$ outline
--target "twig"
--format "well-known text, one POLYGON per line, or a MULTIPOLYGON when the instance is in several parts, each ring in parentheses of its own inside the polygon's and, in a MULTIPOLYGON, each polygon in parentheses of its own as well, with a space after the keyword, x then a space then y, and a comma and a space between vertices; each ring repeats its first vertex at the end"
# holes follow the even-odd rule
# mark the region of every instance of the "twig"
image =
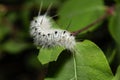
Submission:
POLYGON ((109 15, 113 15, 114 11, 114 6, 110 7, 107 7, 105 14, 98 19, 93 22, 85 27, 76 31, 72 32, 72 35, 75 36, 76 36, 80 33, 84 31, 89 29, 90 28, 94 25, 102 21, 108 17, 109 15))

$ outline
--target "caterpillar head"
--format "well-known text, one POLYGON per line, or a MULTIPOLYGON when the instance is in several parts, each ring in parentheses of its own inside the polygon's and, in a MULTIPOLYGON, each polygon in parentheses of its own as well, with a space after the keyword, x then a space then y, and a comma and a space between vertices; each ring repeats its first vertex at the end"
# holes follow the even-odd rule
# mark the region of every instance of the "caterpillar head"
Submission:
POLYGON ((50 19, 51 18, 47 16, 48 12, 49 11, 51 6, 53 5, 51 4, 50 4, 47 10, 44 15, 41 15, 42 5, 42 4, 41 2, 39 13, 38 11, 38 16, 34 18, 32 22, 31 21, 31 26, 35 26, 46 29, 50 28, 52 25, 50 19))
POLYGON ((45 15, 41 15, 36 17, 35 17, 31 23, 31 27, 32 26, 40 27, 46 29, 50 28, 52 24, 51 25, 50 18, 45 15))

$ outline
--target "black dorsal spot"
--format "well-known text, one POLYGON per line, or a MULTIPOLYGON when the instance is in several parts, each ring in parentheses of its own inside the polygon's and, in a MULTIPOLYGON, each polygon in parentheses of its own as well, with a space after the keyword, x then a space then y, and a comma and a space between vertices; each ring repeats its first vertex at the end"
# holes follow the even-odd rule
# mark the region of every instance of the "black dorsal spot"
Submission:
POLYGON ((40 32, 37 34, 40 35, 42 33, 40 32))
POLYGON ((67 33, 65 32, 67 31, 63 31, 63 34, 67 33))
POLYGON ((55 31, 55 34, 57 34, 57 31, 55 31))
POLYGON ((42 35, 45 36, 45 34, 42 35))
POLYGON ((50 36, 49 32, 48 35, 49 36, 50 36))
POLYGON ((32 27, 30 28, 33 29, 36 27, 34 26, 32 27))
POLYGON ((35 28, 35 32, 37 29, 38 28, 35 28))
POLYGON ((70 36, 73 36, 73 34, 70 34, 70 36))

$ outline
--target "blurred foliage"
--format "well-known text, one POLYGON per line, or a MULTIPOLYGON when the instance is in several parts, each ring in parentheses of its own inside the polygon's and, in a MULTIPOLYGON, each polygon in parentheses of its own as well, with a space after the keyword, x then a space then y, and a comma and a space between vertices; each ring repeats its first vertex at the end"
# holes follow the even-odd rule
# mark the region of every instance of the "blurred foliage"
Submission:
MULTIPOLYGON (((58 22, 61 26, 61 28, 66 29, 66 27, 70 22, 70 26, 68 30, 73 31, 80 29, 81 29, 86 26, 88 25, 97 19, 102 15, 104 14, 104 7, 105 9, 103 2, 103 0, 96 0, 98 1, 94 0, 91 0, 91 4, 90 5, 89 0, 85 0, 83 1, 79 0, 73 1, 75 0, 71 0, 69 1, 65 1, 67 2, 63 4, 58 12, 59 16, 60 14, 60 20, 59 18, 58 22), (75 4, 74 6, 70 6, 73 5, 74 2, 75 4), (68 19, 65 21, 63 20, 68 19)), ((88 31, 93 30, 94 27, 95 29, 95 26, 87 30, 85 30, 85 32, 88 31)), ((98 27, 97 25, 96 27, 98 27)))
POLYGON ((117 5, 116 7, 116 11, 114 15, 115 16, 112 16, 109 23, 109 27, 111 34, 116 41, 119 46, 120 44, 120 36, 119 38, 120 34, 119 36, 120 32, 120 22, 119 24, 120 18, 120 5, 117 5))
POLYGON ((63 48, 59 50, 60 49, 53 49, 51 52, 48 50, 39 51, 33 44, 33 41, 29 34, 29 28, 30 22, 38 13, 41 2, 43 2, 42 13, 43 14, 45 13, 49 5, 52 4, 52 6, 49 12, 49 16, 53 16, 57 14, 58 16, 53 18, 53 24, 55 20, 60 28, 66 29, 67 25, 71 22, 70 26, 69 26, 68 30, 73 31, 80 29, 88 25, 92 22, 97 19, 104 14, 106 6, 113 6, 114 4, 115 11, 114 9, 114 14, 110 16, 105 20, 104 20, 90 28, 90 29, 86 30, 84 34, 80 34, 77 39, 78 41, 86 39, 88 39, 94 42, 94 43, 93 43, 89 41, 84 41, 80 43, 78 48, 81 52, 76 55, 75 54, 75 59, 78 59, 76 64, 80 67, 83 63, 88 66, 91 65, 96 65, 93 67, 94 71, 94 72, 82 67, 79 71, 77 68, 78 73, 83 75, 88 75, 86 78, 86 76, 81 78, 79 75, 78 80, 80 79, 85 80, 91 79, 92 80, 97 80, 96 78, 98 78, 98 80, 108 80, 113 77, 112 72, 117 75, 112 79, 115 80, 119 80, 120 74, 120 67, 117 66, 120 64, 120 22, 119 24, 120 18, 120 0, 65 0, 0 0, 0 80, 45 80, 43 79, 46 73, 45 68, 47 67, 41 65, 40 61, 44 59, 45 59, 45 64, 46 63, 52 61, 57 61, 55 62, 51 62, 50 65, 47 76, 47 80, 65 80, 71 76, 75 76, 72 70, 74 69, 73 58, 66 53, 70 53, 65 51, 61 52, 66 54, 61 54, 60 53, 63 48), (48 55, 49 52, 52 53, 56 53, 56 55, 48 55), (50 56, 53 58, 48 58, 46 60, 45 57, 48 57, 50 56), (81 71, 84 72, 84 68, 86 74, 81 73, 81 71), (97 47, 99 46, 103 51, 103 52, 97 47), (43 55, 44 54, 39 54, 39 52, 46 53, 43 55), (101 74, 102 77, 98 76, 97 75, 101 74), (99 67, 99 70, 94 70, 99 67), (105 57, 107 57, 108 61, 107 63, 107 61, 105 57), (57 77, 53 75, 54 74, 58 75, 57 76, 57 77), (110 69, 111 67, 112 71, 111 73, 110 69), (96 53, 98 50, 99 54, 96 53), (94 44, 95 42, 98 46, 94 44), (90 74, 91 72, 92 72, 91 77, 90 74), (109 61, 110 67, 108 64, 109 61), (94 57, 95 55, 95 59, 93 59, 94 57), (95 63, 95 61, 99 61, 95 63), (100 71, 102 71, 102 75, 100 71), (95 77, 92 75, 96 75, 95 77), (91 53, 92 51, 92 54, 88 54, 91 53), (60 55, 58 58, 59 53, 60 55), (93 57, 88 57, 91 56, 93 57))
POLYGON ((120 0, 114 0, 118 3, 120 3, 120 0))

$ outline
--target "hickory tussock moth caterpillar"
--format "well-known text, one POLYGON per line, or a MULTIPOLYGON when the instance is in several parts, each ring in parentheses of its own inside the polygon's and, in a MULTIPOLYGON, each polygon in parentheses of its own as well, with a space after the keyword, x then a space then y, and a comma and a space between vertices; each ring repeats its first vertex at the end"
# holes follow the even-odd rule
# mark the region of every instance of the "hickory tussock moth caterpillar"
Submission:
MULTIPOLYGON (((40 15, 40 11, 41 11, 40 9, 38 16, 34 18, 31 22, 30 27, 30 35, 33 37, 35 45, 38 46, 42 46, 44 48, 51 48, 56 46, 60 46, 65 47, 65 48, 71 50, 69 51, 73 50, 76 43, 75 41, 75 37, 69 32, 67 30, 57 29, 53 28, 52 25, 51 18, 47 16, 47 11, 44 15, 40 15)), ((49 8, 49 6, 47 10, 48 12, 49 8)))

